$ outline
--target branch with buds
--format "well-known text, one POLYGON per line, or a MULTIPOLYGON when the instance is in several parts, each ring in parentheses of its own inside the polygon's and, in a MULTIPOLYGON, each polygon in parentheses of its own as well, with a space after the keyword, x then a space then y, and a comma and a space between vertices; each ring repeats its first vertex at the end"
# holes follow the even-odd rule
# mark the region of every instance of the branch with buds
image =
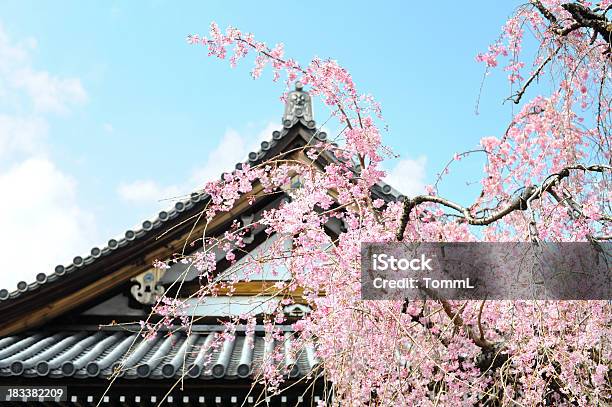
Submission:
POLYGON ((459 218, 471 225, 478 226, 486 226, 500 220, 511 213, 519 210, 523 211, 528 209, 528 203, 541 198, 546 191, 555 196, 555 192, 551 189, 562 180, 570 175, 570 171, 577 170, 602 173, 606 171, 612 171, 612 167, 607 165, 594 165, 588 166, 580 165, 566 166, 559 172, 549 175, 540 186, 532 186, 526 187, 520 195, 512 200, 506 207, 493 212, 488 216, 477 217, 472 214, 469 208, 465 207, 445 198, 431 195, 420 195, 413 198, 405 198, 399 228, 396 234, 396 240, 402 241, 410 215, 413 209, 419 205, 427 202, 439 204, 459 212, 459 218))

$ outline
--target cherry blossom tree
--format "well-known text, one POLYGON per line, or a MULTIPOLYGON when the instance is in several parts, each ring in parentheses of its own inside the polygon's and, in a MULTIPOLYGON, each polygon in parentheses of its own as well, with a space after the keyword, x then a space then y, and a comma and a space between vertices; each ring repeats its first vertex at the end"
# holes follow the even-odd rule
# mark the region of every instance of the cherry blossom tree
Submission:
MULTIPOLYGON (((222 181, 208 183, 204 189, 211 197, 203 222, 231 209, 240 196, 253 194, 255 184, 261 185, 265 194, 287 193, 292 199, 269 211, 257 223, 277 238, 263 256, 243 263, 240 278, 219 280, 213 253, 214 248, 222 248, 231 262, 242 247, 245 228, 237 225, 221 238, 202 238, 202 251, 180 258, 200 271, 203 286, 196 296, 200 301, 262 270, 262 262, 271 267, 288 267, 293 280, 276 284, 276 294, 283 298, 282 304, 290 304, 294 298, 286 294, 299 288, 313 311, 293 325, 300 343, 315 342, 319 367, 311 376, 330 383, 329 405, 601 405, 612 403, 610 384, 611 307, 606 301, 365 301, 361 299, 359 258, 361 242, 430 241, 604 241, 612 239, 610 200, 612 40, 611 0, 596 4, 558 0, 533 0, 517 9, 504 24, 500 37, 476 57, 488 74, 501 69, 514 89, 507 101, 519 107, 503 134, 482 138, 478 153, 486 155, 478 200, 464 204, 438 194, 437 184, 428 187, 426 194, 389 202, 372 198, 371 188, 386 176, 380 164, 391 154, 381 141, 382 110, 373 97, 359 92, 350 74, 336 60, 315 58, 305 66, 286 56, 282 43, 271 47, 233 26, 224 31, 212 22, 208 36, 189 35, 188 43, 203 46, 210 56, 228 60, 232 67, 249 55, 254 55, 253 78, 257 78, 270 66, 274 81, 285 80, 288 89, 298 79, 330 109, 331 114, 344 128, 334 139, 309 145, 303 150, 308 160, 278 159, 227 173, 222 181), (332 238, 323 227, 332 219, 342 220, 346 230, 332 238), (538 48, 535 57, 526 56, 522 45, 535 42, 538 48), (325 153, 337 159, 320 168, 313 164, 325 153), (295 176, 301 181, 298 189, 286 187, 295 176)), ((262 368, 258 379, 272 390, 283 390, 283 372, 271 357, 262 368)), ((179 315, 189 325, 183 306, 174 300, 162 299, 155 310, 170 322, 179 315)), ((286 319, 280 306, 264 323, 269 336, 283 340, 278 326, 286 319)), ((232 335, 237 324, 254 325, 254 318, 244 315, 228 321, 226 335, 232 335)), ((475 150, 455 155, 448 164, 455 167, 475 150)))

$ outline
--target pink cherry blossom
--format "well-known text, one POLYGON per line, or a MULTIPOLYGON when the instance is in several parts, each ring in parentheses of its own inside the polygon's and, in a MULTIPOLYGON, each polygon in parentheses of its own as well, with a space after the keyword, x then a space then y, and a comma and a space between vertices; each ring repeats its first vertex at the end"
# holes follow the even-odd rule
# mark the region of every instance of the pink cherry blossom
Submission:
MULTIPOLYGON (((230 211, 241 196, 251 193, 258 182, 266 195, 283 191, 290 199, 266 211, 251 227, 261 227, 275 239, 266 253, 244 260, 242 277, 228 282, 212 282, 216 266, 212 250, 221 249, 232 262, 246 230, 237 224, 221 237, 203 239, 203 252, 186 257, 204 276, 198 298, 200 302, 238 281, 248 281, 266 265, 274 274, 289 270, 292 280, 272 287, 277 291, 303 289, 303 300, 313 311, 293 325, 297 346, 315 340, 324 380, 333 386, 333 405, 455 405, 606 405, 611 401, 609 381, 611 322, 610 304, 604 301, 412 301, 365 301, 361 299, 359 260, 361 243, 396 241, 404 203, 372 198, 371 191, 385 176, 381 164, 390 151, 382 145, 382 117, 380 105, 369 95, 359 92, 351 74, 334 59, 313 58, 306 66, 286 56, 283 44, 271 48, 251 35, 230 27, 223 33, 214 22, 207 37, 191 35, 187 41, 204 46, 212 57, 229 60, 231 67, 253 54, 253 77, 259 77, 270 67, 273 81, 284 79, 287 92, 297 79, 307 86, 308 92, 326 105, 344 130, 334 145, 326 141, 307 148, 304 162, 276 160, 252 167, 247 166, 226 175, 222 181, 206 183, 204 189, 212 198, 204 217, 208 222, 220 213, 230 211), (337 158, 316 171, 310 162, 325 152, 337 158), (342 222, 343 230, 333 238, 324 226, 331 221, 342 222), (286 188, 293 176, 300 178, 300 188, 286 188)), ((552 241, 584 241, 610 236, 610 114, 609 73, 611 69, 607 41, 583 28, 569 30, 575 20, 559 0, 543 0, 519 7, 502 28, 501 37, 476 58, 491 75, 498 66, 507 73, 513 92, 509 101, 518 105, 504 132, 483 137, 480 144, 486 157, 481 180, 482 194, 464 210, 475 217, 506 207, 525 191, 558 175, 559 179, 541 199, 530 200, 529 208, 518 209, 478 229, 468 224, 466 213, 452 214, 448 207, 429 199, 413 209, 400 237, 406 241, 527 241, 534 238, 552 241), (545 74, 553 77, 550 91, 541 95, 528 82, 541 79, 545 74), (531 64, 523 51, 527 39, 540 47, 531 64), (602 171, 587 169, 596 163, 602 171)), ((285 379, 278 363, 282 356, 277 350, 261 365, 259 380, 270 388, 281 390, 285 379)), ((263 320, 267 338, 284 339, 278 325, 287 321, 281 305, 263 320)), ((174 301, 162 301, 155 307, 165 319, 184 316, 186 310, 174 301)), ((237 324, 255 325, 253 317, 243 315, 227 322, 227 335, 232 335, 237 324)), ((427 186, 427 197, 436 197, 436 186, 427 186)), ((454 162, 468 156, 463 153, 454 155, 454 162)), ((280 305, 293 304, 293 299, 285 298, 280 305)), ((607 0, 599 5, 600 10, 612 4, 607 0)))

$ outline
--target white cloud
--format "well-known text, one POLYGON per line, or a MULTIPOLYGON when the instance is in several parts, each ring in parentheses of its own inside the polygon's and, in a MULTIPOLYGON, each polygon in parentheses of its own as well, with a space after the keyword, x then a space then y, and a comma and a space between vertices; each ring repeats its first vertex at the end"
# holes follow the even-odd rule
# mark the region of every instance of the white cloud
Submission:
POLYGON ((236 163, 246 161, 249 152, 260 150, 260 142, 272 139, 272 132, 281 128, 279 124, 270 121, 262 130, 255 134, 242 134, 231 128, 227 130, 217 146, 208 154, 205 164, 195 170, 191 178, 192 183, 191 188, 202 187, 207 182, 218 179, 223 172, 232 171, 235 167, 236 163))
MULTIPOLYGON (((233 171, 236 163, 245 161, 249 152, 259 150, 261 141, 270 140, 274 130, 280 129, 281 125, 271 122, 258 132, 246 131, 242 133, 230 128, 225 133, 215 148, 210 151, 203 166, 195 168, 186 183, 164 186, 153 180, 138 180, 130 182, 121 182, 116 190, 122 200, 135 204, 150 204, 156 202, 168 200, 179 196, 183 197, 204 186, 206 182, 218 179, 223 172, 233 171)), ((162 202, 161 207, 169 206, 167 202, 162 202)))
POLYGON ((73 179, 60 171, 50 160, 43 158, 29 158, 24 161, 11 167, 5 172, 0 174, 0 187, 3 197, 0 202, 0 250, 4 259, 9 262, 10 267, 4 267, 0 273, 0 288, 14 289, 18 281, 23 280, 31 282, 38 272, 51 273, 55 264, 66 264, 74 255, 82 253, 88 249, 88 239, 83 237, 95 236, 95 226, 93 216, 80 208, 76 202, 77 185, 73 179))
POLYGON ((0 256, 11 265, 0 270, 0 288, 14 289, 18 281, 32 282, 38 272, 51 273, 55 265, 69 263, 72 257, 87 250, 96 239, 96 230, 93 216, 79 206, 77 196, 77 184, 73 177, 66 174, 51 160, 47 140, 52 134, 47 118, 46 113, 68 113, 72 107, 87 101, 87 94, 78 78, 55 76, 44 70, 34 68, 31 59, 32 51, 36 49, 36 40, 31 38, 20 41, 12 41, 0 25, 0 195, 0 256))
POLYGON ((405 158, 397 162, 397 163, 391 170, 387 172, 386 182, 406 196, 413 196, 423 193, 425 184, 426 174, 425 170, 427 159, 424 155, 414 159, 405 158))
POLYGON ((36 40, 32 38, 17 42, 11 40, 0 23, 0 94, 5 100, 18 100, 20 96, 25 96, 36 112, 48 113, 47 112, 64 114, 69 112, 71 106, 81 104, 87 101, 87 94, 84 89, 79 78, 71 77, 64 78, 52 75, 46 71, 32 68, 31 55, 37 46, 36 40))
POLYGON ((0 23, 0 69, 8 70, 15 66, 26 64, 29 60, 29 52, 37 47, 36 39, 30 38, 20 42, 12 42, 0 23))
POLYGON ((77 78, 62 78, 51 76, 47 71, 35 71, 29 68, 24 68, 14 72, 13 76, 10 80, 14 87, 24 89, 29 95, 36 111, 49 112, 64 114, 69 112, 69 106, 75 104, 81 104, 87 101, 87 95, 79 79, 77 78))
POLYGON ((45 142, 48 131, 48 126, 46 121, 42 118, 33 116, 29 117, 20 117, 8 115, 0 113, 0 158, 14 156, 17 154, 40 154, 46 149, 45 142))
POLYGON ((162 187, 157 182, 150 180, 138 180, 128 183, 121 183, 117 190, 120 197, 125 201, 133 203, 154 202, 170 199, 179 195, 181 190, 175 186, 162 187))
POLYGON ((108 133, 112 133, 114 132, 114 128, 112 124, 110 123, 104 123, 103 126, 103 130, 108 133))

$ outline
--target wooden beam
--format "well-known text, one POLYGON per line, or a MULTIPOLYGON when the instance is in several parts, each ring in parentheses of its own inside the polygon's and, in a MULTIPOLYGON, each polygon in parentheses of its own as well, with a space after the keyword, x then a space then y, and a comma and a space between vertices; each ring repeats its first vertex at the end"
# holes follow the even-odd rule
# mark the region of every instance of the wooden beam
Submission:
MULTIPOLYGON (((274 296, 280 296, 287 295, 293 297, 296 302, 303 303, 304 287, 298 287, 294 290, 289 290, 285 288, 280 289, 275 286, 276 282, 272 281, 244 281, 232 284, 232 288, 227 287, 219 288, 217 292, 219 296, 224 296, 231 292, 233 296, 253 296, 257 295, 274 296)), ((196 284, 186 284, 181 293, 181 298, 187 298, 198 291, 200 286, 196 284)), ((319 293, 320 297, 325 294, 319 293)))

